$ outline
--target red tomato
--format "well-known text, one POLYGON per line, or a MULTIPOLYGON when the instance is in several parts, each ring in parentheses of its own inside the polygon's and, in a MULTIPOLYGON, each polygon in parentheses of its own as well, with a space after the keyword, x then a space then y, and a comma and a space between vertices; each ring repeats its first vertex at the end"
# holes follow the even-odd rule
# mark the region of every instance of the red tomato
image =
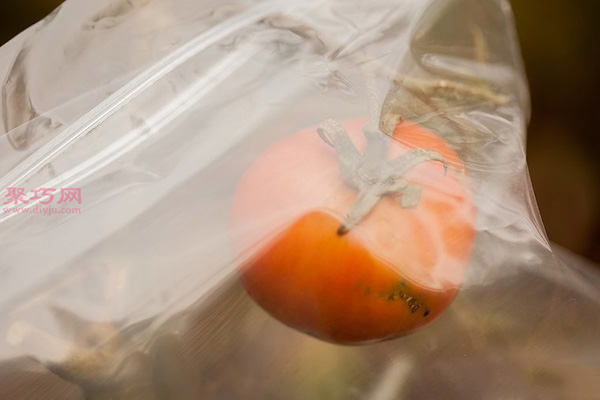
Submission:
MULTIPOLYGON (((285 324, 328 341, 344 344, 359 344, 402 336, 436 319, 450 304, 458 290, 467 266, 474 238, 475 213, 465 168, 457 155, 442 138, 416 125, 401 122, 396 129, 388 151, 390 160, 414 148, 431 149, 441 154, 449 168, 446 174, 443 163, 432 161, 420 163, 402 177, 407 181, 422 188, 420 200, 415 208, 402 208, 398 196, 383 196, 370 213, 344 235, 335 233, 358 194, 341 180, 336 151, 321 140, 313 127, 293 134, 265 151, 248 170, 240 181, 232 202, 231 224, 235 247, 241 259, 241 278, 250 296, 270 314, 285 324)), ((355 145, 361 153, 367 143, 362 131, 365 120, 359 119, 342 123, 355 145)))

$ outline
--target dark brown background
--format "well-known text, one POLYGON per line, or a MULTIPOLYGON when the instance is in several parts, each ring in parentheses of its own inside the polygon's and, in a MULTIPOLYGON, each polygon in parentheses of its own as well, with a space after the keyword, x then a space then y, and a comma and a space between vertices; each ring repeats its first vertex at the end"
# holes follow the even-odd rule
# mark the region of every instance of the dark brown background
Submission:
MULTIPOLYGON (((528 139, 528 155, 531 177, 547 233, 551 240, 595 261, 600 263, 600 156, 600 35, 600 0, 513 0, 512 2, 531 89, 533 110, 528 139)), ((3 0, 0 6, 0 43, 3 43, 25 28, 43 17, 59 4, 62 0, 3 0)))

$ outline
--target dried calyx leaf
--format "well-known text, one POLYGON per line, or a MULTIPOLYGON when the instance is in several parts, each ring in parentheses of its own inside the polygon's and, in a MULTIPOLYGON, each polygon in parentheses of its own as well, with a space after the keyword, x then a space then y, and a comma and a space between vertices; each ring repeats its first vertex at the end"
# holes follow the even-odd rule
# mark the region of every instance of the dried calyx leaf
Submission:
POLYGON ((364 152, 360 153, 353 143, 348 133, 339 122, 330 119, 321 124, 317 131, 322 140, 336 150, 341 178, 346 185, 357 192, 357 197, 336 233, 341 236, 347 233, 373 210, 382 197, 389 195, 401 195, 401 207, 413 208, 418 205, 420 194, 420 188, 416 188, 403 179, 406 173, 419 164, 430 161, 442 162, 446 174, 447 168, 445 159, 434 150, 421 148, 412 149, 393 159, 388 160, 388 149, 392 138, 368 123, 363 129, 367 144, 364 152))

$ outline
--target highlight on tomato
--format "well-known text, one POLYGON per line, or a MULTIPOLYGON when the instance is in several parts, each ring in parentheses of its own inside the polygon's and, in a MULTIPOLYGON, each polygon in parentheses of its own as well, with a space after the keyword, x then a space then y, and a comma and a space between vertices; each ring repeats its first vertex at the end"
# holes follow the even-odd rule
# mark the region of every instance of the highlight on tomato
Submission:
POLYGON ((399 123, 391 136, 385 135, 363 118, 341 122, 328 120, 318 127, 309 128, 291 135, 272 146, 259 156, 242 177, 233 196, 230 219, 235 251, 239 254, 241 279, 249 295, 266 311, 284 324, 324 340, 340 344, 361 344, 400 337, 434 321, 447 309, 460 288, 469 260, 475 233, 475 212, 467 171, 459 157, 446 141, 421 126, 403 121, 399 123))

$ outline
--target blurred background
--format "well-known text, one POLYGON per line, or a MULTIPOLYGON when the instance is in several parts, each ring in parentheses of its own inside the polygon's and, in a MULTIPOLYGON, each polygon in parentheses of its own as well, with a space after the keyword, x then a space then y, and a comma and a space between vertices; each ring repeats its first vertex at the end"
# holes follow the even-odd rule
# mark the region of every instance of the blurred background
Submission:
MULTIPOLYGON (((600 0, 511 0, 531 90, 533 112, 528 134, 528 157, 531 177, 544 223, 550 240, 600 264, 600 25, 600 0)), ((62 0, 3 0, 0 6, 0 45, 46 15, 60 4, 62 0)))

